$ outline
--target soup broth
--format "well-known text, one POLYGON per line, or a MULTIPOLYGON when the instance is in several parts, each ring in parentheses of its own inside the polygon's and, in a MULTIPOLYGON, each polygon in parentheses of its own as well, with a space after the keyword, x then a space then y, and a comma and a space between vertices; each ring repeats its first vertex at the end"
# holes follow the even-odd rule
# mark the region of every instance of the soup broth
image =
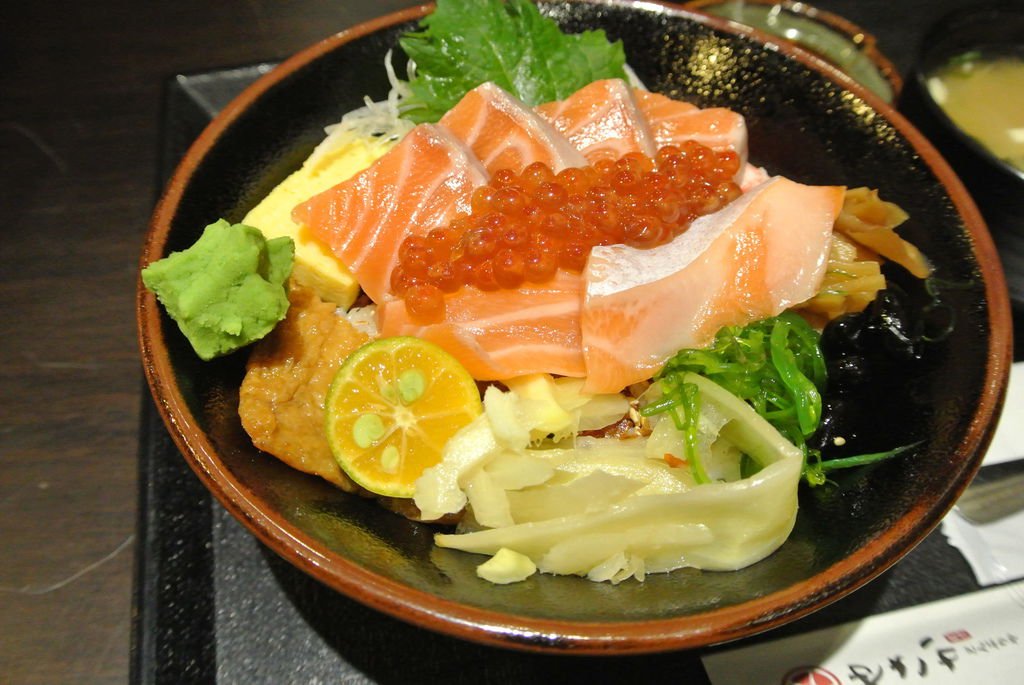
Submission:
POLYGON ((1019 170, 1024 171, 1024 58, 1021 54, 993 53, 973 51, 961 55, 951 60, 930 75, 927 83, 931 96, 957 125, 997 157, 1004 160, 1019 170))

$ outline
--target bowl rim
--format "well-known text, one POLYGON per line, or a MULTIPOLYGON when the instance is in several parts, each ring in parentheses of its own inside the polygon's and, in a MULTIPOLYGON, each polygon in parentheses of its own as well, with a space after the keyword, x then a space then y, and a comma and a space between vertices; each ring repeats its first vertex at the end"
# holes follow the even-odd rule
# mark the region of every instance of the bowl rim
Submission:
MULTIPOLYGON (((1009 299, 996 251, 980 214, 959 180, 931 144, 888 104, 818 57, 767 34, 660 0, 571 0, 581 4, 623 7, 667 13, 723 32, 749 38, 802 63, 857 96, 896 127, 927 164, 948 193, 963 222, 983 272, 991 334, 981 399, 957 452, 961 459, 951 488, 931 502, 919 502, 896 523, 850 556, 814 577, 751 601, 698 614, 644 621, 586 622, 515 615, 467 605, 433 595, 378 575, 341 556, 318 549, 313 539, 291 524, 260 509, 247 488, 225 467, 208 437, 200 431, 175 379, 164 338, 161 312, 155 297, 136 279, 137 331, 144 373, 157 408, 171 436, 193 471, 228 511, 270 549, 322 583, 366 605, 414 625, 475 642, 523 650, 583 654, 638 654, 707 646, 746 637, 800 618, 849 594, 886 570, 935 528, 978 469, 1004 398, 1012 350, 1009 299)), ((185 154, 165 188, 154 211, 139 262, 140 269, 164 254, 171 223, 186 188, 204 156, 252 103, 294 71, 353 40, 394 25, 421 18, 435 7, 424 4, 387 14, 332 35, 296 53, 246 88, 207 125, 185 154)))
MULTIPOLYGON (((904 84, 903 79, 893 63, 878 47, 876 36, 845 17, 799 0, 744 0, 748 4, 775 7, 799 17, 815 22, 843 37, 872 64, 881 78, 887 82, 892 90, 892 102, 897 101, 904 84)), ((683 7, 703 13, 724 18, 711 12, 710 8, 724 4, 731 0, 689 0, 683 7)), ((841 72, 847 74, 842 69, 828 61, 824 60, 841 72)), ((735 22, 742 26, 742 22, 735 22)))

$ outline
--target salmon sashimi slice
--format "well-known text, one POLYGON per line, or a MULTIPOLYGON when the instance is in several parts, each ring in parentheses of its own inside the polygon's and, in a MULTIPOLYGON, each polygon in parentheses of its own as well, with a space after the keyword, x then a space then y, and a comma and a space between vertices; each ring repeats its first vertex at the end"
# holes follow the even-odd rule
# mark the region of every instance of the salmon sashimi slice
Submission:
POLYGON ((647 121, 657 147, 668 145, 677 145, 687 140, 692 140, 716 151, 733 150, 740 156, 741 163, 747 160, 748 135, 745 120, 741 114, 725 108, 717 107, 701 109, 689 103, 679 101, 657 93, 637 90, 635 94, 638 107, 647 121))
POLYGON ((844 188, 807 186, 777 176, 713 214, 696 219, 687 231, 663 246, 645 250, 620 245, 597 247, 591 253, 585 273, 586 288, 581 321, 587 376, 585 392, 613 392, 650 377, 679 349, 707 347, 721 326, 744 324, 774 315, 816 294, 825 273, 833 225, 843 204, 844 188))
POLYGON ((347 181, 317 195, 293 209, 293 219, 308 228, 312 237, 328 247, 335 256, 354 273, 360 285, 370 298, 378 303, 394 297, 390 292, 390 274, 397 263, 399 246, 408 234, 426 234, 431 229, 446 225, 459 213, 470 213, 472 191, 489 180, 486 170, 473 153, 446 128, 422 123, 410 131, 402 141, 368 168, 347 181))
POLYGON ((616 78, 594 82, 582 88, 564 100, 538 106, 536 110, 573 144, 587 159, 592 164, 603 159, 615 160, 629 153, 639 152, 652 157, 656 151, 655 143, 646 119, 641 112, 633 90, 623 81, 616 78))
POLYGON ((457 358, 476 380, 502 380, 531 373, 542 372, 581 378, 585 372, 580 326, 580 310, 583 293, 583 280, 579 274, 559 272, 551 282, 536 285, 528 284, 519 288, 485 292, 469 286, 446 297, 446 315, 442 322, 424 325, 411 320, 404 301, 390 301, 378 306, 378 325, 383 336, 412 335, 435 343, 457 358))
POLYGON ((522 102, 493 83, 485 83, 467 93, 459 103, 442 117, 439 123, 468 145, 491 174, 506 167, 520 174, 525 167, 534 162, 544 163, 556 173, 568 167, 581 167, 587 164, 586 158, 562 135, 550 124, 522 102))

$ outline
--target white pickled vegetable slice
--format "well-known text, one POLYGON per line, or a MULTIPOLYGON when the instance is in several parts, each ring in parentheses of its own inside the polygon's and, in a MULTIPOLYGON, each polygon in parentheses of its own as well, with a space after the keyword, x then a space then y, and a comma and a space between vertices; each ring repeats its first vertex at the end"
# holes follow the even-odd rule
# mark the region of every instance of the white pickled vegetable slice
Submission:
POLYGON ((728 482, 738 480, 742 477, 741 467, 743 454, 741 450, 725 439, 721 439, 712 444, 704 463, 705 469, 711 480, 728 482))
POLYGON ((479 577, 495 584, 508 584, 522 581, 534 574, 537 570, 536 566, 530 558, 515 551, 502 548, 492 558, 477 567, 476 572, 479 577))
POLYGON ((589 580, 596 582, 612 581, 630 567, 631 558, 621 551, 616 553, 604 561, 592 567, 586 574, 589 580))
POLYGON ((466 505, 467 498, 462 489, 461 478, 495 454, 500 449, 486 415, 482 414, 453 436, 444 447, 442 461, 435 466, 426 469, 415 484, 414 502, 419 509, 424 520, 434 520, 459 511, 466 505))
POLYGON ((629 409, 629 400, 620 394, 592 394, 581 392, 586 379, 563 377, 552 380, 552 395, 566 411, 573 412, 577 418, 579 431, 596 430, 617 422, 626 415, 629 409))
POLYGON ((624 499, 644 486, 643 482, 609 474, 601 470, 596 471, 565 484, 545 485, 517 492, 506 493, 512 519, 517 523, 522 523, 602 510, 624 499))
MULTIPOLYGON (((723 459, 736 453, 734 446, 724 443, 720 438, 721 429, 731 420, 731 415, 724 412, 714 400, 702 402, 697 435, 696 450, 712 480, 734 480, 740 477, 737 469, 732 469, 728 463, 718 463, 723 459), (722 466, 713 473, 710 466, 713 462, 722 466)), ((648 458, 663 459, 666 453, 677 459, 686 462, 683 432, 677 429, 675 423, 667 413, 654 415, 650 420, 653 428, 648 440, 647 452, 648 458)), ((660 392, 655 385, 645 393, 644 399, 649 402, 660 397, 660 392)))
POLYGON ((476 567, 476 573, 485 581, 499 585, 507 585, 511 583, 518 583, 527 579, 531 575, 537 572, 537 565, 527 556, 511 550, 501 549, 495 556, 491 557, 476 567))
POLYGON ((802 454, 749 406, 709 380, 690 374, 684 379, 699 386, 703 411, 699 427, 702 457, 713 476, 725 480, 695 487, 689 468, 673 468, 656 453, 661 449, 676 454, 679 438, 671 420, 657 422, 651 439, 578 438, 574 449, 528 449, 530 427, 520 396, 494 389, 488 391, 492 407, 449 442, 443 463, 427 472, 417 485, 417 504, 427 511, 456 511, 465 504, 468 490, 472 525, 485 526, 482 530, 434 536, 439 546, 492 555, 505 548, 529 557, 542 572, 578 574, 613 582, 686 566, 715 570, 733 570, 755 563, 777 549, 789 534, 795 521, 802 454), (762 468, 754 477, 739 479, 741 450, 758 461, 762 468), (496 426, 507 418, 513 426, 496 426))
POLYGON ((476 522, 481 525, 490 528, 495 528, 509 526, 514 524, 506 491, 496 485, 491 477, 485 469, 479 468, 470 475, 466 484, 465 491, 476 522))
POLYGON ((567 411, 573 411, 580 408, 588 402, 594 395, 582 393, 582 389, 585 379, 581 378, 561 377, 553 380, 552 394, 562 407, 567 411))
MULTIPOLYGON (((735 482, 706 484, 681 493, 632 497, 602 512, 576 515, 459 535, 436 534, 435 541, 439 546, 492 555, 503 546, 531 556, 542 571, 556 572, 540 561, 560 543, 587 535, 610 535, 624 532, 628 537, 651 525, 696 526, 708 532, 687 543, 660 547, 657 552, 659 572, 684 565, 713 570, 733 570, 755 563, 775 550, 787 538, 795 520, 797 504, 796 493, 802 460, 786 458, 767 466, 754 477, 735 482)), ((606 560, 614 551, 599 557, 606 560)))
POLYGON ((577 429, 577 418, 559 402, 555 394, 556 388, 553 377, 545 372, 509 379, 505 382, 518 404, 517 409, 519 419, 529 432, 531 442, 537 442, 549 436, 556 442, 575 433, 577 429))
POLYGON ((795 459, 802 463, 803 456, 799 449, 787 440, 765 419, 746 403, 709 379, 687 372, 684 376, 684 382, 696 384, 700 391, 702 402, 712 402, 727 419, 719 434, 762 465, 768 465, 784 459, 795 459))
POLYGON ((668 454, 679 460, 685 460, 685 449, 683 433, 677 429, 671 419, 663 415, 657 415, 657 422, 653 421, 653 429, 647 440, 645 448, 645 453, 648 458, 660 461, 664 461, 664 455, 668 454))
POLYGON ((658 494, 679 493, 693 487, 693 479, 689 469, 671 467, 663 461, 647 458, 647 441, 637 438, 624 440, 613 438, 597 438, 585 437, 577 440, 576 450, 548 450, 537 454, 549 454, 560 472, 581 476, 599 470, 614 475, 639 481, 645 484, 635 495, 639 496, 658 494))
MULTIPOLYGON (((538 567, 547 572, 562 574, 586 575, 600 565, 605 564, 612 558, 620 559, 622 563, 618 568, 603 570, 611 577, 627 567, 630 558, 634 556, 642 558, 653 552, 665 549, 678 549, 706 543, 711 540, 712 534, 704 525, 692 523, 653 523, 615 532, 597 532, 574 536, 553 546, 538 563, 538 567)), ((684 565, 683 555, 679 554, 679 566, 684 565)))
POLYGON ((532 454, 507 451, 497 455, 486 464, 485 468, 496 486, 506 490, 518 490, 547 482, 554 475, 555 471, 551 463, 547 460, 530 455, 532 454))
POLYGON ((504 392, 493 385, 486 389, 484 396, 484 409, 487 416, 496 441, 505 447, 515 450, 520 450, 526 448, 532 439, 530 435, 532 419, 528 414, 521 400, 516 394, 509 392, 504 392))
POLYGON ((637 555, 627 555, 623 553, 619 553, 591 569, 587 574, 588 579, 595 582, 610 581, 613 585, 629 578, 635 578, 639 581, 643 581, 647 571, 647 567, 644 557, 637 555))
POLYGON ((579 431, 597 430, 615 423, 622 419, 629 412, 629 401, 623 396, 619 394, 602 394, 594 396, 579 408, 579 431))

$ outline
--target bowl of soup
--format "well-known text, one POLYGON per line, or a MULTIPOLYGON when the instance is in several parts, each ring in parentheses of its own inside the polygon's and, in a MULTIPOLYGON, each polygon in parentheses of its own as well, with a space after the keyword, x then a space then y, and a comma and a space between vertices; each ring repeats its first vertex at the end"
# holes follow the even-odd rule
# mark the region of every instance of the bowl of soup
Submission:
POLYGON ((1004 266, 1012 298, 1018 308, 1024 305, 1024 5, 1007 3, 975 6, 954 11, 939 20, 925 36, 914 73, 901 98, 900 108, 944 154, 977 202, 991 230, 1004 266))

